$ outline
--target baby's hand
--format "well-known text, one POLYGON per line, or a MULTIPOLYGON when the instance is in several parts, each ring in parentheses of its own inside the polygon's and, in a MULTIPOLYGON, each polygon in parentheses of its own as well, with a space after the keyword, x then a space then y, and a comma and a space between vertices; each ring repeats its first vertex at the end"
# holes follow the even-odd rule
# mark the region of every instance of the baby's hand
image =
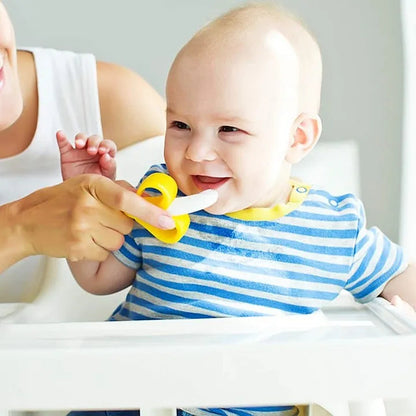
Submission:
POLYGON ((70 143, 65 135, 62 131, 57 131, 56 137, 60 153, 61 169, 63 180, 82 174, 99 174, 114 180, 116 173, 116 163, 114 158, 116 153, 116 146, 114 142, 110 140, 106 140, 96 135, 88 137, 84 134, 80 133, 75 136, 75 149, 70 143))
POLYGON ((412 319, 416 319, 416 312, 414 308, 408 303, 401 299, 401 297, 397 295, 394 295, 391 300, 391 304, 395 306, 396 307, 407 316, 412 319))

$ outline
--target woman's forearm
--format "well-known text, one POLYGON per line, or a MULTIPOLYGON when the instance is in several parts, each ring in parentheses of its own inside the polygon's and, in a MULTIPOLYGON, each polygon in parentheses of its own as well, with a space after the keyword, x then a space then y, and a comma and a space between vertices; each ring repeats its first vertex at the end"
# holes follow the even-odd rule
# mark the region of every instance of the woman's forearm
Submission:
POLYGON ((30 243, 25 236, 24 228, 20 216, 20 211, 19 207, 20 201, 10 203, 0 206, 0 272, 2 272, 20 260, 34 253, 30 243))

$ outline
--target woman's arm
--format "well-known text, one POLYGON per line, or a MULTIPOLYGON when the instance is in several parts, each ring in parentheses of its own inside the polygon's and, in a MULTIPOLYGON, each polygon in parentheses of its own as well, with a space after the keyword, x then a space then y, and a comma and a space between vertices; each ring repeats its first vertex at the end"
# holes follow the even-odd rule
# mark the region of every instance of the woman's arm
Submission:
POLYGON ((111 63, 97 62, 97 73, 100 107, 104 138, 113 140, 120 149, 150 137, 165 134, 165 113, 166 105, 162 98, 146 81, 133 71, 124 67, 111 63))
POLYGON ((19 222, 18 209, 15 203, 10 203, 0 207, 0 273, 15 263, 24 258, 34 254, 30 242, 25 239, 23 228, 19 222))

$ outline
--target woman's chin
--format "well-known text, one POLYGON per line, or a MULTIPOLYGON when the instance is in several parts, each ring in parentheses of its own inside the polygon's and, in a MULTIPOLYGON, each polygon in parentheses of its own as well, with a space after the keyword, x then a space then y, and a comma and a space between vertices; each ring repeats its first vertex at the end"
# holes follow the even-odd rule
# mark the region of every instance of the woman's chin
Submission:
POLYGON ((8 111, 2 114, 0 114, 0 131, 6 130, 6 129, 10 127, 18 120, 22 113, 22 108, 16 108, 16 110, 14 111, 8 111))
MULTIPOLYGON (((20 97, 10 104, 10 101, 7 102, 7 105, 2 105, 5 103, 0 102, 0 131, 2 131, 13 125, 17 121, 21 115, 23 110, 23 102, 20 97)), ((0 101, 2 98, 7 98, 5 97, 0 97, 0 101)))

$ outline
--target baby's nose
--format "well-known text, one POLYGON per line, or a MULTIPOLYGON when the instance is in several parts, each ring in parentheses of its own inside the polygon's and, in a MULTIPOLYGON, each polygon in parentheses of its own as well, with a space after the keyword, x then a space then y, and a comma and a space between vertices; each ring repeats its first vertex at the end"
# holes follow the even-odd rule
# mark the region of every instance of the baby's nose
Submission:
POLYGON ((191 140, 186 150, 185 156, 186 158, 195 162, 209 161, 213 161, 217 158, 217 154, 214 146, 211 140, 201 137, 196 137, 191 140))

